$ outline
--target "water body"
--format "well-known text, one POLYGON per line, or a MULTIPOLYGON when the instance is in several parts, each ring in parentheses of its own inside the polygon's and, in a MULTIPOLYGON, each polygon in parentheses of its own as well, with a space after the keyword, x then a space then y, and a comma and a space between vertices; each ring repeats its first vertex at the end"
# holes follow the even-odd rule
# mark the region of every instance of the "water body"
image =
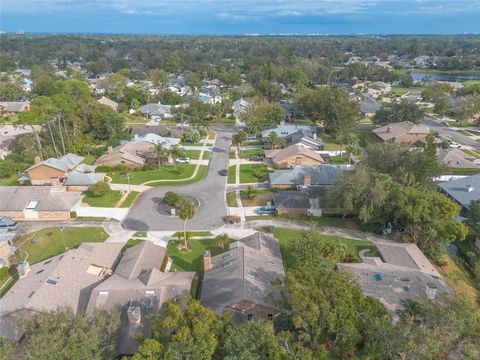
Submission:
POLYGON ((480 80, 480 73, 463 74, 459 73, 412 73, 411 75, 414 82, 421 82, 424 78, 428 77, 433 80, 441 81, 456 82, 463 82, 471 80, 480 80))

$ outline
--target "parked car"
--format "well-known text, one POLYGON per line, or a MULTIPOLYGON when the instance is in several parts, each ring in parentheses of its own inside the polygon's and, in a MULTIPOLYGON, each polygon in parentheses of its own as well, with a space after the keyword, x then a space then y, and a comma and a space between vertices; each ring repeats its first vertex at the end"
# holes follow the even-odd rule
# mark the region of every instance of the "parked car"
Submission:
POLYGON ((461 146, 461 145, 454 141, 450 140, 446 140, 447 144, 448 142, 449 147, 454 148, 460 148, 461 146))
POLYGON ((191 159, 190 161, 190 158, 178 158, 174 161, 177 163, 190 163, 191 159))
POLYGON ((277 211, 275 207, 273 206, 264 206, 255 210, 255 214, 256 213, 260 215, 272 215, 277 213, 277 211))
POLYGON ((257 155, 253 155, 250 157, 250 161, 256 161, 260 162, 263 161, 264 157, 262 156, 257 155))
POLYGON ((11 231, 15 230, 17 227, 17 222, 13 220, 10 218, 1 216, 0 219, 0 233, 2 232, 11 231))
POLYGON ((221 170, 217 173, 221 176, 226 176, 228 175, 228 171, 225 169, 221 170))

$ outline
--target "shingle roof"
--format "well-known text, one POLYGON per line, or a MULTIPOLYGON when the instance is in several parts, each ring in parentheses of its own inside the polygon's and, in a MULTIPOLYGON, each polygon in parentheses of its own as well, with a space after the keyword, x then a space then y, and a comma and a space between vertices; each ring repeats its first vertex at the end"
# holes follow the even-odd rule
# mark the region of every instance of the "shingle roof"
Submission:
POLYGON ((169 148, 173 146, 177 145, 181 142, 179 138, 175 138, 165 137, 158 135, 150 133, 148 133, 142 136, 135 136, 133 140, 130 142, 135 143, 141 142, 143 141, 148 142, 155 145, 158 144, 163 144, 165 148, 169 148))
POLYGON ((44 165, 57 169, 64 172, 72 169, 81 164, 84 159, 84 157, 75 154, 70 153, 58 158, 51 158, 47 159, 40 163, 32 166, 26 170, 27 172, 31 169, 35 168, 39 166, 44 165))
POLYGON ((166 249, 156 245, 149 241, 145 241, 138 245, 130 248, 129 248, 122 257, 122 258, 117 267, 115 273, 127 279, 137 278, 143 270, 155 268, 160 270, 166 253, 166 249))
POLYGON ((325 144, 322 139, 309 136, 308 132, 307 132, 303 130, 300 130, 286 137, 288 143, 291 144, 297 144, 315 148, 320 149, 322 149, 325 145, 325 144))
POLYGON ((103 179, 107 175, 104 173, 85 173, 74 171, 68 175, 64 185, 69 186, 88 186, 93 185, 97 183, 103 179))
POLYGON ((212 257, 212 268, 205 273, 202 288, 201 300, 203 304, 212 308, 220 313, 224 307, 236 304, 244 300, 274 308, 278 306, 267 301, 268 296, 278 301, 280 294, 280 289, 271 283, 277 279, 283 282, 284 276, 283 264, 278 241, 271 236, 261 233, 257 233, 253 235, 230 244, 230 250, 225 253, 212 257))
POLYGON ((288 159, 293 156, 302 156, 310 158, 320 163, 325 163, 325 161, 321 155, 310 149, 299 145, 291 145, 283 149, 271 150, 266 151, 265 154, 266 158, 271 158, 274 163, 277 163, 288 159))
POLYGON ((296 166, 291 169, 281 170, 277 170, 269 174, 270 182, 273 185, 303 185, 305 176, 311 176, 311 185, 333 185, 341 170, 346 170, 346 168, 333 165, 321 165, 319 166, 296 166))
POLYGON ((61 188, 45 186, 2 186, 0 189, 0 211, 23 211, 30 200, 38 202, 35 210, 40 211, 70 211, 74 206, 80 202, 82 197, 80 193, 72 192, 68 192, 61 188))
POLYGON ((443 163, 447 166, 451 168, 480 168, 480 166, 467 159, 467 155, 459 149, 440 149, 437 155, 438 160, 443 163))
POLYGON ((97 101, 101 104, 108 106, 116 110, 117 109, 118 109, 119 104, 116 102, 103 96, 99 99, 97 101))
POLYGON ((309 198, 305 193, 298 191, 280 191, 279 193, 275 194, 273 198, 276 208, 279 209, 283 208, 290 209, 308 209, 310 206, 309 198))
POLYGON ((423 125, 417 125, 413 123, 408 121, 399 122, 386 125, 372 130, 374 133, 384 141, 388 141, 389 140, 394 139, 399 136, 409 134, 429 134, 429 128, 423 125))
POLYGON ((262 131, 262 138, 268 137, 271 132, 275 132, 277 133, 279 137, 285 137, 294 133, 300 130, 302 130, 306 132, 306 134, 311 135, 316 131, 315 126, 305 125, 300 125, 289 124, 285 125, 278 125, 277 127, 269 129, 262 131))
POLYGON ((20 112, 24 106, 29 104, 29 102, 0 102, 0 107, 4 107, 5 108, 7 112, 11 112, 15 113, 16 112, 20 112))
POLYGON ((480 200, 480 174, 470 176, 460 179, 440 183, 438 186, 452 198, 464 207, 469 210, 471 201, 480 200), (467 185, 469 185, 472 191, 467 191, 467 185))
POLYGON ((147 104, 140 107, 140 109, 141 113, 150 115, 155 116, 162 116, 170 112, 171 108, 171 105, 169 105, 150 103, 152 104, 147 104))

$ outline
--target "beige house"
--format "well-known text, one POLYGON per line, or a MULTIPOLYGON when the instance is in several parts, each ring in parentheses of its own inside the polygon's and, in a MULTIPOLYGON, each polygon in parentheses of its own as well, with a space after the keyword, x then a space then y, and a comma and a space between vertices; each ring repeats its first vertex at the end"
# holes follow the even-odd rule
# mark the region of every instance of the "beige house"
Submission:
POLYGON ((238 323, 254 319, 273 319, 282 312, 281 307, 281 287, 285 277, 282 259, 278 241, 273 237, 260 232, 230 244, 230 250, 213 258, 208 250, 204 255, 204 278, 202 284, 201 302, 206 306, 221 314, 226 311, 233 313, 234 321, 238 323))
POLYGON ((97 100, 97 102, 103 105, 107 106, 111 108, 115 111, 118 111, 119 104, 116 102, 103 96, 101 98, 97 100))
POLYGON ((75 192, 68 192, 64 187, 36 186, 0 186, 0 216, 10 217, 14 220, 69 220, 71 217, 71 212, 75 211, 81 204, 82 194, 75 192))
POLYGON ((86 190, 90 186, 102 180, 106 174, 100 173, 95 173, 96 166, 83 164, 84 157, 70 153, 58 158, 52 158, 42 161, 37 157, 35 160, 36 164, 27 169, 24 174, 19 180, 19 184, 29 182, 33 185, 51 186, 66 185, 72 190, 86 190))
POLYGON ((96 160, 95 164, 111 167, 120 166, 124 166, 130 168, 139 168, 145 165, 148 159, 156 159, 156 145, 159 144, 166 149, 168 149, 179 144, 180 139, 164 137, 155 134, 149 133, 142 136, 135 136, 131 141, 113 148, 109 148, 107 152, 101 156, 96 160))
POLYGON ((312 166, 324 164, 326 162, 322 156, 313 150, 299 145, 292 145, 283 149, 279 149, 269 150, 265 152, 265 159, 266 165, 271 166, 273 165, 284 168, 289 168, 300 165, 312 166))
POLYGON ((30 103, 28 102, 0 102, 0 111, 2 111, 6 116, 16 115, 21 112, 29 111, 30 109, 30 103))
POLYGON ((410 143, 412 144, 425 143, 426 139, 430 132, 429 128, 423 125, 417 125, 408 121, 404 121, 406 122, 401 122, 389 124, 372 130, 375 135, 383 142, 402 143, 410 143))
POLYGON ((475 169, 480 168, 480 165, 474 163, 471 159, 472 157, 468 155, 459 149, 440 149, 437 153, 438 160, 446 166, 450 168, 464 168, 462 169, 468 168, 475 169))

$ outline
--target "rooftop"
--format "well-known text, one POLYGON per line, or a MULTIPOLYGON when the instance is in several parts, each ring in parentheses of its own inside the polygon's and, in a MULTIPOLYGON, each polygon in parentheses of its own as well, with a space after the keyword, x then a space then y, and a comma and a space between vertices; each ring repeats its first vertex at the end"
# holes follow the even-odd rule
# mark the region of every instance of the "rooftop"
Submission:
POLYGON ((270 182, 273 185, 304 185, 305 176, 311 176, 311 185, 333 185, 342 170, 351 170, 351 167, 332 165, 320 165, 318 166, 295 166, 293 169, 277 170, 269 174, 270 182))
POLYGON ((455 180, 440 183, 438 186, 446 193, 452 198, 465 208, 469 210, 471 201, 480 200, 480 174, 470 176, 463 178, 455 180))
POLYGON ((42 165, 45 165, 65 172, 66 171, 71 170, 83 162, 84 157, 75 154, 70 153, 58 158, 51 158, 44 160, 44 161, 34 165, 25 171, 28 171, 42 165))
POLYGON ((410 134, 411 135, 415 135, 422 134, 429 135, 429 128, 423 125, 417 125, 413 123, 408 121, 389 124, 372 130, 374 133, 384 141, 392 140, 399 136, 410 134))

